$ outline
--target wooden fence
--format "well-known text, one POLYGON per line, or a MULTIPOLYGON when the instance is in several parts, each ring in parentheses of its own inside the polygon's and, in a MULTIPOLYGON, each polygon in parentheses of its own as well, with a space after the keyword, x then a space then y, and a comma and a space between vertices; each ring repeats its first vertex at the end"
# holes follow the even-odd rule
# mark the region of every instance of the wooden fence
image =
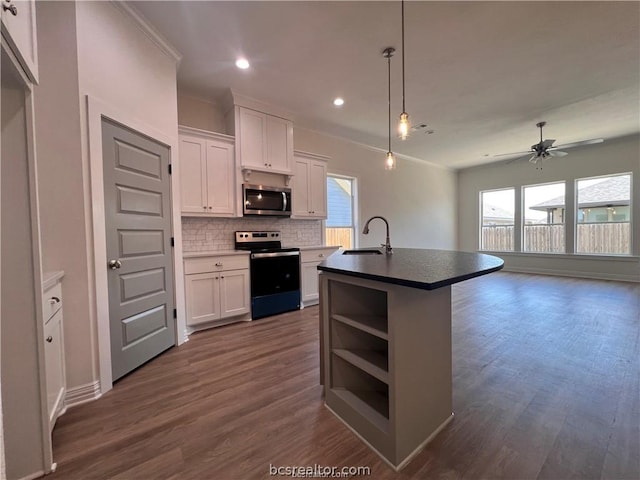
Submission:
POLYGON ((609 223, 582 223, 578 224, 577 237, 577 253, 599 253, 622 254, 631 254, 631 248, 630 241, 631 239, 629 222, 613 222, 609 223))
POLYGON ((340 246, 345 249, 349 249, 354 247, 353 242, 353 228, 347 227, 326 227, 326 237, 325 244, 329 246, 340 246))
POLYGON ((561 253, 565 252, 565 232, 564 225, 539 225, 525 225, 523 237, 523 251, 528 252, 538 252, 561 253))
POLYGON ((514 229, 514 225, 492 225, 488 226, 482 226, 481 250, 502 251, 513 251, 514 249, 513 237, 514 229))
MULTIPOLYGON (((611 222, 609 223, 581 223, 577 225, 576 240, 576 253, 609 254, 627 254, 631 253, 630 244, 630 222, 611 222)), ((525 225, 523 235, 523 252, 544 252, 561 253, 565 251, 565 234, 563 225, 525 225)), ((492 225, 482 227, 481 249, 485 250, 500 251, 514 251, 513 239, 514 225, 492 225)))

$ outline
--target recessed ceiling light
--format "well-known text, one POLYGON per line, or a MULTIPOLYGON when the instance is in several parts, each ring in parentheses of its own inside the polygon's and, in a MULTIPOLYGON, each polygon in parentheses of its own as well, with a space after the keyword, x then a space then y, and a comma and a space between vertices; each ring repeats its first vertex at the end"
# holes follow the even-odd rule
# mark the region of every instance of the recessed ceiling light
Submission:
POLYGON ((344 99, 343 99, 339 97, 334 99, 333 104, 336 106, 342 106, 344 103, 344 99))
POLYGON ((236 60, 236 66, 241 69, 248 69, 250 65, 248 61, 244 58, 240 58, 236 60))

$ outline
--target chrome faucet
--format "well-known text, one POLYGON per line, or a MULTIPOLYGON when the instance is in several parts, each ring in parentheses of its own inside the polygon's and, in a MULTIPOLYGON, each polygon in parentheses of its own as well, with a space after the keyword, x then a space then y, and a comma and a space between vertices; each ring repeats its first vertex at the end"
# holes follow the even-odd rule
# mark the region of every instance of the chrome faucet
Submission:
POLYGON ((373 216, 367 220, 364 226, 362 233, 365 235, 369 233, 369 223, 374 219, 378 218, 385 222, 386 226, 386 243, 380 246, 385 247, 385 251, 388 255, 392 253, 392 248, 390 243, 389 224, 385 218, 381 216, 373 216))

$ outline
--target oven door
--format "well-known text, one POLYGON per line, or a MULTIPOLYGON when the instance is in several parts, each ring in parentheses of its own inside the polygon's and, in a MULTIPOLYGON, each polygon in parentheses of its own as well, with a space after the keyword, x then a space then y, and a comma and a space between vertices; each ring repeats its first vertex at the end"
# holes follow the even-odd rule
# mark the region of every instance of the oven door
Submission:
POLYGON ((243 210, 243 215, 260 215, 287 216, 291 216, 291 190, 287 188, 283 188, 265 187, 257 185, 245 185, 243 187, 243 200, 244 205, 243 210))
POLYGON ((250 258, 251 284, 251 297, 260 297, 288 292, 295 292, 300 290, 300 251, 292 251, 290 252, 269 252, 252 254, 250 258))

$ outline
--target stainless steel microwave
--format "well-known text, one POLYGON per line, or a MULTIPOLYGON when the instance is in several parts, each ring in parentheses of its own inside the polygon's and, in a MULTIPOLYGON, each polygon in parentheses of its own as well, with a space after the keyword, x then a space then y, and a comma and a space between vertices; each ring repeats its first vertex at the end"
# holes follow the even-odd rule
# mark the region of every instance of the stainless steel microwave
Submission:
POLYGON ((243 184, 243 216, 259 215, 282 216, 291 216, 291 190, 290 188, 243 184))

